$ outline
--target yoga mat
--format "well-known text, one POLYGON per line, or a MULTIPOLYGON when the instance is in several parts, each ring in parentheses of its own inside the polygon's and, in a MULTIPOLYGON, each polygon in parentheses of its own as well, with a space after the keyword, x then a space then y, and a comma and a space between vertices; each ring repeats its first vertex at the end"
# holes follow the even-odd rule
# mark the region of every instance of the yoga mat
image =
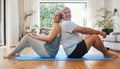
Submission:
POLYGON ((87 54, 85 55, 81 58, 69 58, 64 54, 58 54, 56 57, 52 58, 43 58, 35 54, 36 55, 26 54, 22 54, 24 55, 19 55, 21 56, 13 58, 10 60, 27 60, 25 61, 29 60, 33 60, 31 61, 36 60, 65 60, 63 61, 70 60, 113 60, 113 58, 109 58, 105 57, 101 54, 87 54))

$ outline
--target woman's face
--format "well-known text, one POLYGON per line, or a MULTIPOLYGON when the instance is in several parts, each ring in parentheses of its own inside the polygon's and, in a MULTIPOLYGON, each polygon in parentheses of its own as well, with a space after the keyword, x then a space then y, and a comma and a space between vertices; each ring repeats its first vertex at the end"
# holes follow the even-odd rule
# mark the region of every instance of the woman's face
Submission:
POLYGON ((71 10, 69 8, 65 8, 62 12, 62 18, 65 20, 71 20, 71 10))
POLYGON ((53 17, 54 21, 54 23, 59 23, 61 20, 61 13, 57 12, 56 12, 53 17))

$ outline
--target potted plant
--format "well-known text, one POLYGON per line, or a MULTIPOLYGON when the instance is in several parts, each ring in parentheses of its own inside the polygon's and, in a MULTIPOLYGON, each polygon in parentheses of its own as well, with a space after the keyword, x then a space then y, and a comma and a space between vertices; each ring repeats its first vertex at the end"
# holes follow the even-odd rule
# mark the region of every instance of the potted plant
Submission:
POLYGON ((27 26, 27 22, 26 21, 28 17, 32 16, 35 12, 36 11, 30 10, 29 11, 24 13, 24 20, 25 22, 23 26, 24 30, 22 32, 22 36, 24 36, 26 34, 27 30, 30 30, 30 26, 27 26))
POLYGON ((100 9, 96 11, 100 12, 98 13, 100 14, 96 16, 100 19, 98 19, 95 21, 95 25, 93 25, 99 27, 97 28, 102 28, 102 31, 106 32, 109 36, 110 31, 111 32, 113 32, 114 25, 114 21, 113 16, 115 16, 117 11, 117 9, 113 9, 115 10, 113 12, 108 10, 109 9, 103 8, 100 9))
POLYGON ((25 21, 23 25, 22 24, 22 29, 20 29, 21 34, 19 38, 20 41, 21 39, 26 33, 30 28, 30 26, 27 26, 27 22, 26 21, 28 17, 32 16, 35 11, 31 10, 27 11, 29 12, 24 12, 24 21, 25 21))

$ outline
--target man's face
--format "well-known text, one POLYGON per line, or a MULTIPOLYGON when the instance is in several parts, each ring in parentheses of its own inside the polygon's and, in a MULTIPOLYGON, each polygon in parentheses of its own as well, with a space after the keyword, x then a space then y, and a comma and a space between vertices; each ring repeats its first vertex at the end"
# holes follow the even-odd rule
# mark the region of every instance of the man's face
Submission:
POLYGON ((65 20, 71 20, 71 10, 69 8, 65 8, 62 12, 62 18, 65 20))

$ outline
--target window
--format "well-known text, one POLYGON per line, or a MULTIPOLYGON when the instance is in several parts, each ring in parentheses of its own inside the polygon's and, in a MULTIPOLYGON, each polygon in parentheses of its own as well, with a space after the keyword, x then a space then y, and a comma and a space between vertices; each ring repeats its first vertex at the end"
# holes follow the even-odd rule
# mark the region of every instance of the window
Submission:
POLYGON ((83 1, 75 2, 77 1, 73 2, 61 2, 63 1, 59 2, 51 2, 53 1, 48 2, 44 1, 46 2, 43 1, 39 3, 40 5, 40 10, 39 8, 40 12, 40 27, 50 27, 51 29, 53 21, 52 20, 52 16, 53 16, 55 11, 57 10, 61 10, 66 6, 70 8, 71 10, 72 19, 71 20, 77 24, 81 26, 86 26, 87 22, 87 1, 83 1))
POLYGON ((52 18, 56 10, 60 11, 61 10, 64 8, 64 4, 62 3, 46 3, 42 2, 41 4, 40 2, 40 26, 43 27, 52 27, 53 21, 53 19, 52 18))

